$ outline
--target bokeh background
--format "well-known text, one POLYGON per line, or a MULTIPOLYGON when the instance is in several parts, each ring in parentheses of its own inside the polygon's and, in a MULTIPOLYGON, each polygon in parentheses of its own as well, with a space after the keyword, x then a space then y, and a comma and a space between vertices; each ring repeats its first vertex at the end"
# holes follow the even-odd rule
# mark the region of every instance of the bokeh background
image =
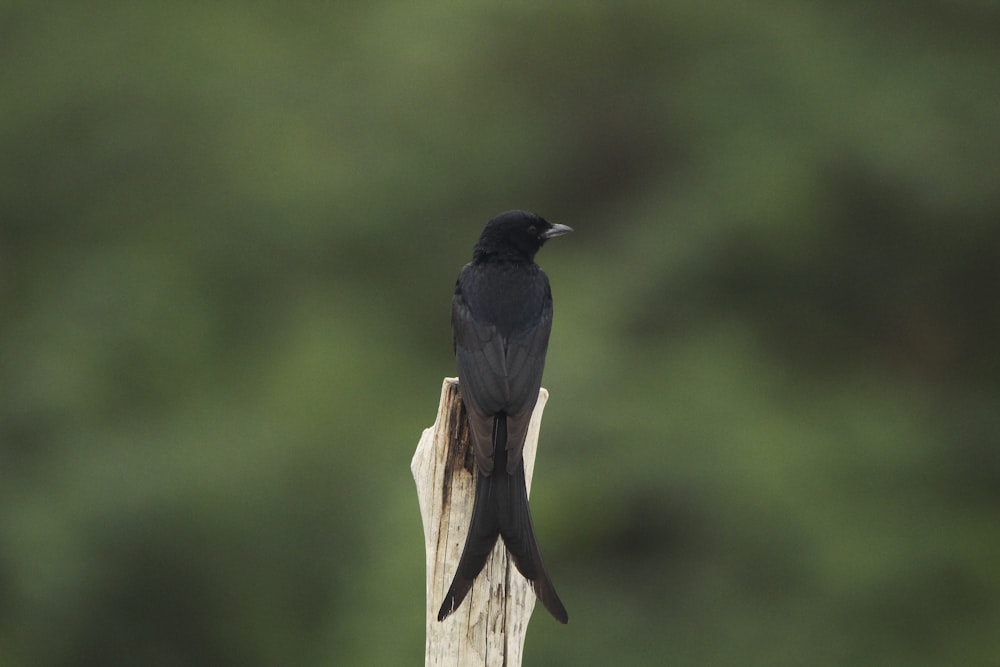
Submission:
POLYGON ((451 288, 484 222, 499 211, 525 207, 578 230, 547 245, 539 257, 553 284, 556 312, 545 385, 550 389, 532 503, 547 562, 572 618, 561 628, 538 609, 528 633, 525 665, 1000 665, 1000 141, 1000 7, 991 0, 836 2, 199 3, 168 3, 5 2, 0 14, 0 663, 6 667, 118 665, 416 665, 423 660, 424 562, 421 524, 409 464, 421 431, 433 421, 442 377, 454 374, 449 325, 451 288))

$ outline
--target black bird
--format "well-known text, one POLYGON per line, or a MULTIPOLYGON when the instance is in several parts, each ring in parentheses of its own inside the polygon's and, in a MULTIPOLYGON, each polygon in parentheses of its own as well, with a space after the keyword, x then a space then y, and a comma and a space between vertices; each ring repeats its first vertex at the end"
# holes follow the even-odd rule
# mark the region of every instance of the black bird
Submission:
POLYGON ((546 240, 573 231, 569 226, 550 223, 529 211, 509 211, 489 220, 474 249, 473 260, 463 268, 457 282, 452 305, 452 326, 461 397, 467 411, 476 466, 476 491, 471 525, 455 577, 440 609, 437 620, 442 621, 461 604, 501 536, 519 571, 532 585, 538 599, 557 620, 565 624, 569 617, 544 567, 529 511, 522 453, 528 426, 539 393, 552 321, 552 299, 548 278, 533 259, 546 240))

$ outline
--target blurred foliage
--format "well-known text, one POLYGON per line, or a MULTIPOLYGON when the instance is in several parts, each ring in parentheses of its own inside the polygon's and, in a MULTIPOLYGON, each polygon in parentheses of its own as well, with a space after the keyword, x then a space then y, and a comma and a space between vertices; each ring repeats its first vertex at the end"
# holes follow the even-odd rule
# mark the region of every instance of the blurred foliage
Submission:
POLYGON ((532 505, 547 560, 573 620, 563 629, 538 613, 529 632, 526 665, 993 665, 1000 653, 1000 314, 994 293, 1000 281, 1000 7, 983 0, 709 3, 192 3, 4 3, 0 15, 0 665, 418 665, 423 651, 424 565, 420 519, 408 464, 421 430, 432 422, 442 376, 454 374, 448 325, 451 286, 485 220, 506 208, 528 208, 578 229, 539 256, 553 283, 557 313, 545 383, 550 390, 532 505))

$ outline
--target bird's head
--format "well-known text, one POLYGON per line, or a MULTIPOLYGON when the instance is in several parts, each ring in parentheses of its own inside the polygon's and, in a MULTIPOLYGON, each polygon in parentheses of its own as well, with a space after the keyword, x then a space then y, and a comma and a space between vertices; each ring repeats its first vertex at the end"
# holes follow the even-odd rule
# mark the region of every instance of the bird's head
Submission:
POLYGON ((475 247, 474 260, 481 260, 491 257, 503 256, 533 260, 536 253, 548 239, 573 231, 570 226, 559 224, 553 224, 531 212, 516 210, 503 213, 488 221, 475 247))

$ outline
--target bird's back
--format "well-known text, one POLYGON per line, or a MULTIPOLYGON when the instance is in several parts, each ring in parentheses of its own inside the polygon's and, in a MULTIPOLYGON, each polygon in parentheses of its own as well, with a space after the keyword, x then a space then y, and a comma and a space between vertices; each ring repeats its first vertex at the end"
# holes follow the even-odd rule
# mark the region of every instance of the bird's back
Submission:
POLYGON ((507 338, 537 324, 546 308, 551 306, 551 294, 547 277, 537 264, 524 265, 505 262, 491 262, 467 265, 460 274, 455 296, 463 298, 475 323, 495 326, 500 335, 507 338))

